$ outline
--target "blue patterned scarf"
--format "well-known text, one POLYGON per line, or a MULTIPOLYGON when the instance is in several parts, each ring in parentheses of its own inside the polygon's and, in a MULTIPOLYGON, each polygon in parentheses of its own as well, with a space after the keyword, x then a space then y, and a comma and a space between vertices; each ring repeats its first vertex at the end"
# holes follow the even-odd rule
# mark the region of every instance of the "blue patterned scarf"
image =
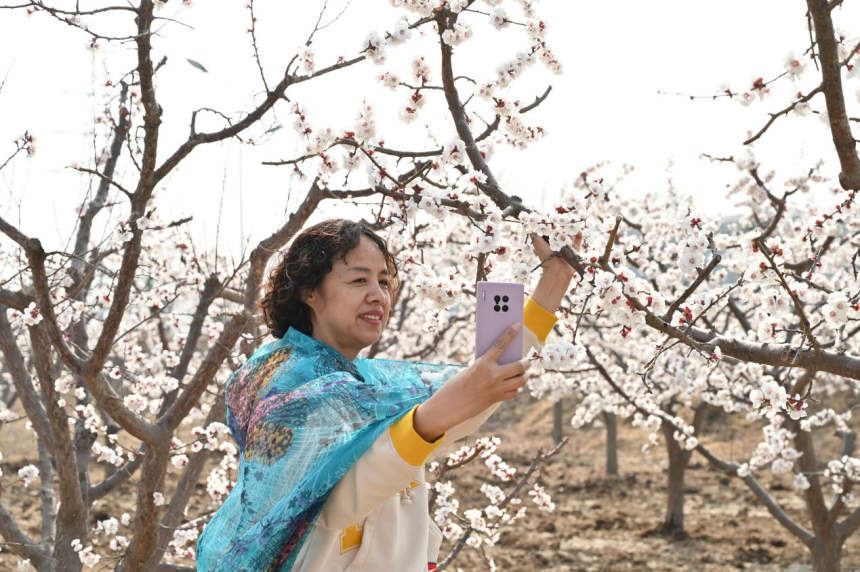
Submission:
POLYGON ((259 348, 248 361, 231 375, 227 385, 227 423, 239 447, 239 465, 236 485, 206 527, 197 544, 197 569, 202 572, 290 572, 300 549, 334 486, 386 429, 416 405, 427 400, 444 382, 464 366, 440 365, 358 357, 352 362, 330 346, 290 327, 284 337, 259 348))

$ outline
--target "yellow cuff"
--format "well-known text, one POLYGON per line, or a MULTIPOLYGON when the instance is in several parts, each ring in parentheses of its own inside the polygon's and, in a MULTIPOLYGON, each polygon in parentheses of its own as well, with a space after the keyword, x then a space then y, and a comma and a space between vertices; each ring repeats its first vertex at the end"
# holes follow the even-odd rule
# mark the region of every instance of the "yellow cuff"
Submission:
POLYGON ((431 453, 442 444, 445 438, 444 434, 434 442, 427 442, 415 431, 413 420, 415 409, 419 406, 417 405, 390 427, 390 434, 393 445, 398 454, 409 464, 418 467, 423 465, 431 453))
POLYGON ((532 299, 528 298, 524 307, 524 326, 534 333, 535 333, 541 343, 545 342, 548 335, 559 318, 553 313, 545 309, 532 299))

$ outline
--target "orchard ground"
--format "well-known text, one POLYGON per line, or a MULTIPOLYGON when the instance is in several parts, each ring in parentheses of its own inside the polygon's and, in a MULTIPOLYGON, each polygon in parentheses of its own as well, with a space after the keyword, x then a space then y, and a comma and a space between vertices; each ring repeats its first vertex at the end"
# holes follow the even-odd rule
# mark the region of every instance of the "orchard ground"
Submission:
MULTIPOLYGON (((622 571, 711 572, 737 570, 769 572, 811 572, 808 550, 773 519, 739 479, 731 479, 709 468, 702 458, 695 455, 687 472, 686 528, 690 538, 672 541, 655 534, 664 514, 666 497, 666 456, 662 446, 643 456, 639 448, 647 441, 647 433, 619 423, 619 478, 604 476, 604 432, 602 428, 564 429, 570 443, 542 471, 541 480, 557 505, 554 513, 539 512, 524 494, 523 502, 529 509, 523 526, 503 533, 499 544, 487 551, 502 572, 593 572, 622 571)), ((552 404, 549 400, 536 401, 524 395, 512 402, 506 402, 475 436, 494 434, 503 440, 498 452, 509 465, 524 471, 538 447, 551 447, 552 404)), ((17 469, 37 461, 35 442, 21 421, 3 426, 1 433, 3 500, 28 534, 39 538, 40 504, 38 479, 25 489, 17 480, 17 469)), ((760 439, 760 426, 720 417, 701 437, 726 459, 745 460, 760 439)), ((455 473, 452 480, 463 509, 486 504, 479 485, 486 471, 478 462, 455 473)), ((797 521, 805 524, 803 498, 791 489, 791 475, 772 476, 767 470, 759 473, 764 485, 797 521)), ((97 500, 92 513, 93 522, 134 510, 135 490, 128 483, 123 490, 120 506, 97 500)), ((843 572, 860 572, 860 535, 855 535, 844 545, 843 572)), ((474 549, 466 548, 449 571, 479 572, 487 569, 474 549)), ((188 508, 191 515, 205 512, 205 482, 201 482, 188 508)), ((0 552, 0 570, 15 570, 19 558, 0 552)), ((837 448, 839 444, 835 437, 821 452, 823 458, 837 448)), ((571 399, 564 401, 568 420, 576 403, 571 399)), ((112 570, 113 564, 103 560, 95 570, 112 570)), ((441 547, 444 555, 452 548, 448 542, 441 547)), ((171 474, 169 487, 176 481, 171 474)))

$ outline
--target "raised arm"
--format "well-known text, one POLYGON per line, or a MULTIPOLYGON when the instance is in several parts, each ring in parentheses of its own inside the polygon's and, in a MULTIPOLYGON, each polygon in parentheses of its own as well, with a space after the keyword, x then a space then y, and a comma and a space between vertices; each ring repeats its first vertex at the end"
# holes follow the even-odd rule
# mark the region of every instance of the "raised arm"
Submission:
MULTIPOLYGON (((374 508, 410 484, 433 451, 445 443, 451 443, 474 432, 495 410, 500 402, 496 402, 473 417, 455 426, 434 441, 426 441, 415 428, 415 415, 420 406, 416 406, 384 432, 338 483, 326 503, 316 524, 334 530, 341 529, 359 522, 374 508)), ((523 356, 533 348, 540 348, 557 320, 556 316, 529 298, 524 309, 523 356)))
MULTIPOLYGON (((407 486, 433 451, 445 442, 451 443, 472 433, 495 411, 501 401, 514 398, 525 383, 525 363, 517 362, 497 367, 483 384, 473 384, 469 391, 457 391, 454 385, 463 385, 464 378, 470 375, 469 368, 455 375, 428 401, 412 409, 379 437, 372 447, 340 481, 327 501, 317 524, 334 529, 343 528, 361 521, 376 506, 407 486), (451 404, 460 407, 451 423, 451 404), (435 399, 441 393, 454 394, 445 399, 435 399)), ((575 272, 563 259, 552 255, 549 245, 543 238, 533 235, 533 246, 542 266, 541 276, 535 290, 524 306, 523 357, 532 349, 541 347, 557 320, 554 313, 568 289, 575 272)), ((574 239, 574 250, 579 250, 583 236, 579 232, 574 239)), ((489 370, 485 367, 480 374, 486 378, 489 370)), ((508 330, 508 342, 516 333, 508 330)), ((505 347, 491 349, 502 353, 505 347)))

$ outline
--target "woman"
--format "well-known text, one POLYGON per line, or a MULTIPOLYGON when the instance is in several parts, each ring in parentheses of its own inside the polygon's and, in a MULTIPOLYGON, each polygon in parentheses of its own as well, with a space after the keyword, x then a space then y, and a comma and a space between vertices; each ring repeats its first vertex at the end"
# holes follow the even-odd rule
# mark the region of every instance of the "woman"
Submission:
MULTIPOLYGON (((231 377, 227 387, 228 424, 241 452, 237 483, 198 541, 197 566, 200 571, 371 572, 416 572, 434 569, 442 534, 429 516, 423 463, 440 445, 456 441, 478 428, 503 401, 513 399, 525 384, 528 359, 500 366, 496 361, 516 334, 514 326, 505 331, 486 354, 465 367, 362 358, 358 352, 379 340, 400 291, 396 264, 383 239, 360 223, 333 218, 303 230, 271 273, 260 304, 276 341, 263 346, 231 377)), ((549 309, 555 309, 568 289, 573 270, 559 257, 552 257, 545 240, 535 236, 535 251, 545 262, 539 284, 525 305, 523 353, 541 345, 557 319, 549 309)))

